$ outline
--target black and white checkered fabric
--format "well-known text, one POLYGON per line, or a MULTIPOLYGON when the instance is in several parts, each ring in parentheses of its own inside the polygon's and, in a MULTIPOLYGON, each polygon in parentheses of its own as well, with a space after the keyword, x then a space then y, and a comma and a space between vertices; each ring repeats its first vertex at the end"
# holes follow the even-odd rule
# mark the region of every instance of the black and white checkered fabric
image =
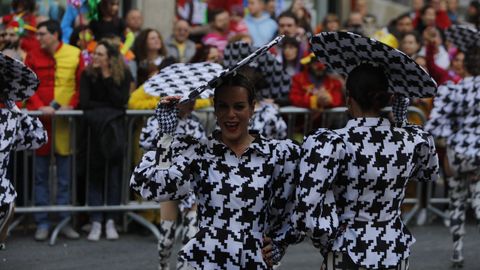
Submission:
POLYGON ((249 129, 258 131, 262 136, 268 139, 287 139, 287 125, 281 116, 278 108, 276 105, 264 102, 261 102, 259 108, 256 108, 254 113, 251 119, 250 118, 249 129))
POLYGON ((406 124, 407 122, 407 117, 408 107, 410 103, 410 102, 409 98, 397 95, 395 95, 393 99, 392 108, 392 112, 396 126, 400 127, 406 124))
POLYGON ((43 145, 47 140, 47 134, 38 118, 29 116, 23 112, 14 112, 8 109, 0 109, 0 137, 0 205, 9 204, 13 202, 16 196, 16 193, 9 179, 6 178, 8 164, 11 151, 17 151, 31 149, 36 149, 43 145))
POLYGON ((156 116, 158 120, 159 133, 174 134, 178 124, 178 114, 179 110, 178 109, 175 105, 165 104, 159 102, 155 111, 156 116))
POLYGON ((479 142, 480 138, 480 76, 474 77, 466 77, 456 85, 452 83, 440 86, 438 93, 434 100, 434 107, 424 128, 434 136, 440 138, 446 138, 447 142, 449 162, 452 168, 456 174, 474 171, 480 169, 480 146, 479 142))
POLYGON ((358 65, 365 62, 377 64, 383 67, 389 79, 389 92, 396 93, 408 97, 417 97, 421 98, 434 96, 437 88, 436 82, 432 79, 430 75, 412 59, 402 52, 374 39, 365 37, 349 32, 323 32, 311 38, 310 42, 312 50, 321 61, 329 66, 332 70, 345 76, 358 65))
MULTIPOLYGON (((438 176, 439 165, 433 138, 418 126, 393 127, 386 118, 357 118, 349 121, 344 128, 336 130, 319 129, 305 138, 302 148, 299 170, 299 184, 295 201, 296 205, 292 219, 295 228, 308 234, 318 236, 317 232, 336 232, 338 227, 328 228, 329 224, 336 225, 334 221, 338 218, 340 225, 345 224, 345 227, 335 239, 331 251, 347 253, 356 265, 370 269, 387 269, 397 265, 410 256, 410 246, 416 241, 402 222, 400 208, 405 195, 405 188, 408 180, 413 179, 420 181, 434 181, 438 176), (328 198, 328 194, 335 196, 333 201, 328 198)), ((314 243, 322 239, 313 238, 314 243)))
MULTIPOLYGON (((157 116, 152 116, 147 119, 147 121, 141 131, 139 143, 141 148, 146 151, 155 150, 158 144, 161 134, 159 131, 160 129, 159 121, 157 116)), ((178 135, 188 135, 198 140, 206 140, 206 134, 205 130, 197 117, 193 115, 189 116, 178 120, 178 124, 174 133, 178 135)))
MULTIPOLYGON (((254 61, 249 64, 249 66, 254 67, 262 73, 262 77, 266 80, 267 86, 263 89, 257 89, 257 94, 264 98, 274 98, 287 97, 290 90, 290 76, 285 71, 281 63, 276 59, 274 55, 267 51, 267 52, 260 56, 254 61)), ((229 68, 255 51, 255 48, 244 42, 235 42, 227 45, 224 52, 224 66, 229 68)))
MULTIPOLYGON (((212 79, 220 75, 224 68, 219 64, 207 62, 202 62, 200 63, 179 63, 171 65, 163 69, 157 74, 152 77, 145 82, 144 87, 146 93, 155 96, 174 96, 176 95, 187 96, 194 90, 205 85, 212 79)), ((207 98, 214 94, 211 89, 207 89, 200 94, 200 98, 207 98)))
POLYGON ((35 73, 21 62, 3 54, 0 51, 0 94, 3 98, 12 100, 13 101, 20 101, 25 100, 32 96, 35 92, 39 84, 39 81, 35 73))
POLYGON ((445 37, 457 47, 461 52, 467 52, 470 47, 476 46, 480 46, 480 33, 473 27, 468 26, 464 25, 453 25, 445 31, 445 37))
POLYGON ((295 171, 299 157, 299 146, 288 140, 268 140, 258 135, 240 158, 218 139, 219 133, 214 133, 204 144, 188 136, 176 136, 173 140, 171 147, 173 153, 170 167, 160 168, 155 151, 146 152, 141 162, 135 169, 130 182, 131 187, 147 199, 153 199, 161 201, 183 199, 191 190, 196 193, 198 201, 198 212, 199 232, 184 247, 179 253, 180 260, 185 261, 194 269, 270 269, 265 263, 262 257, 263 237, 268 236, 278 243, 282 243, 288 230, 295 188, 295 171))

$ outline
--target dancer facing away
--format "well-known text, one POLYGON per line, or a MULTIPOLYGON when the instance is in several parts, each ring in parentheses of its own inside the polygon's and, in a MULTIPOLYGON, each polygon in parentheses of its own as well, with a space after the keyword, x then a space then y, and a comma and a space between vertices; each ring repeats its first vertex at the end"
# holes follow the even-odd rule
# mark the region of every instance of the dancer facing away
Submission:
MULTIPOLYGON (((304 139, 299 167, 299 185, 296 192, 295 206, 292 218, 292 229, 310 236, 314 245, 319 247, 325 259, 321 267, 328 270, 373 269, 408 269, 408 259, 414 238, 402 222, 400 209, 408 180, 428 181, 435 180, 438 175, 438 160, 433 138, 419 127, 405 123, 408 97, 419 97, 433 95, 437 86, 429 75, 404 54, 378 42, 352 33, 328 32, 311 38, 312 50, 326 64, 346 69, 336 71, 347 75, 346 87, 348 112, 352 117, 344 128, 334 130, 319 129, 304 139), (396 123, 392 124, 388 119, 381 116, 381 110, 390 103, 393 94, 393 110, 396 123)), ((266 256, 272 258, 267 249, 266 256)))
POLYGON ((452 42, 466 55, 464 65, 467 72, 466 76, 456 85, 452 83, 441 86, 434 100, 434 107, 425 128, 439 139, 446 139, 447 161, 445 165, 447 174, 447 181, 449 188, 449 209, 450 229, 453 239, 453 253, 451 259, 453 267, 462 268, 464 263, 463 250, 463 240, 465 233, 466 206, 469 195, 477 223, 480 229, 480 151, 478 127, 480 126, 480 114, 478 103, 480 99, 480 46, 476 45, 480 40, 480 33, 475 30, 465 31, 465 36, 462 36, 462 28, 453 26, 449 31, 449 36, 456 38, 452 42))
MULTIPOLYGON (((179 260, 186 261, 191 269, 271 269, 263 260, 261 251, 264 236, 272 238, 274 243, 283 242, 291 213, 294 188, 294 171, 298 159, 299 147, 289 140, 268 140, 248 130, 248 123, 254 111, 254 87, 250 80, 240 72, 224 77, 221 85, 215 89, 214 96, 215 114, 220 130, 213 133, 204 144, 188 136, 164 136, 160 139, 164 142, 171 141, 171 147, 146 153, 131 177, 131 187, 147 199, 153 199, 161 201, 183 199, 192 189, 197 195, 199 227, 199 231, 179 253, 179 260)), ((180 97, 167 97, 159 106, 162 120, 160 121, 162 133, 173 133, 177 119, 173 104, 180 97)))

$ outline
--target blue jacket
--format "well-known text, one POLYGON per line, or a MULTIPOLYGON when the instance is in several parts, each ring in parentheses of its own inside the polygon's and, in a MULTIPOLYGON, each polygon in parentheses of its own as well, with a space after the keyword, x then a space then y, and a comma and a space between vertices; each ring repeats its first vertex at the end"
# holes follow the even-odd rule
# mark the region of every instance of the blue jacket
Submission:
POLYGON ((245 17, 245 21, 249 32, 253 40, 253 46, 258 47, 262 46, 272 40, 278 28, 277 23, 270 17, 268 13, 264 13, 260 18, 255 18, 249 14, 245 17))

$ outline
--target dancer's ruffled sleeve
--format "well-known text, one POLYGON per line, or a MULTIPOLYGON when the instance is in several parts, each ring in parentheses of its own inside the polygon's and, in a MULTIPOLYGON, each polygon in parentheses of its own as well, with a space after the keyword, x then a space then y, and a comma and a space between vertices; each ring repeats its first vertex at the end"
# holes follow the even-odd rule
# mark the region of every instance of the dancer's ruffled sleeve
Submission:
POLYGON ((459 110, 463 109, 457 101, 457 96, 461 93, 458 93, 459 90, 452 83, 447 85, 443 85, 438 87, 438 91, 436 96, 434 100, 433 108, 430 114, 430 117, 426 124, 424 129, 432 134, 435 138, 446 138, 450 136, 456 132, 456 127, 457 119, 460 115, 459 110))
POLYGON ((439 165, 438 156, 436 150, 435 143, 432 136, 428 132, 424 131, 418 126, 411 126, 406 129, 410 129, 410 133, 417 137, 418 142, 417 142, 413 161, 415 165, 411 178, 420 181, 434 181, 438 179, 439 171, 439 165))
POLYGON ((190 191, 191 170, 196 163, 199 149, 201 145, 198 141, 188 136, 173 136, 174 132, 178 123, 177 113, 176 109, 158 106, 157 113, 159 121, 159 133, 161 134, 156 150, 147 152, 143 157, 139 165, 135 168, 130 181, 130 186, 141 195, 145 199, 161 201, 183 199, 190 191))
POLYGON ((295 205, 295 209, 291 218, 294 227, 298 232, 306 234, 312 239, 314 246, 321 248, 325 248, 332 236, 337 230, 339 224, 333 192, 331 188, 346 158, 346 147, 344 141, 335 133, 331 131, 323 129, 319 129, 313 134, 307 137, 302 145, 301 158, 299 166, 299 181, 296 193, 295 205))
POLYGON ((16 136, 14 149, 17 151, 28 150, 32 150, 37 149, 47 142, 47 133, 39 119, 28 115, 24 112, 19 112, 17 117, 18 117, 18 125, 16 136))
POLYGON ((159 139, 159 124, 157 119, 155 115, 148 118, 146 123, 142 129, 140 135, 139 145, 143 150, 148 151, 156 149, 159 139))

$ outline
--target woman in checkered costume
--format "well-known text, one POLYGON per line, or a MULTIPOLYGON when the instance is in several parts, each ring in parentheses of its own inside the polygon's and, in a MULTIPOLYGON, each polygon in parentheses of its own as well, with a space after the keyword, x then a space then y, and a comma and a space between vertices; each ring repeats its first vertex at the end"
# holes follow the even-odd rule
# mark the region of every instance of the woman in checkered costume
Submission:
POLYGON ((12 59, 0 53, 0 131, 0 167, 0 249, 5 248, 4 242, 6 238, 9 221, 13 215, 14 209, 14 201, 17 195, 11 181, 7 177, 7 169, 11 151, 31 150, 37 149, 47 141, 47 134, 38 118, 29 116, 24 112, 20 111, 14 101, 20 101, 32 96, 38 85, 38 79, 34 73, 20 62, 12 59))
MULTIPOLYGON (((449 205, 450 231, 453 237, 453 254, 451 259, 454 267, 463 267, 463 240, 465 233, 466 204, 469 196, 471 198, 471 202, 479 228, 480 228, 480 147, 479 143, 480 113, 479 105, 480 99, 480 46, 476 45, 465 50, 468 57, 465 57, 464 64, 467 71, 467 76, 457 84, 447 84, 440 87, 437 95, 434 100, 434 107, 425 128, 438 138, 446 139, 447 156, 448 162, 447 166, 451 175, 447 179, 449 190, 449 205)), ((473 33, 472 37, 476 34, 476 39, 480 41, 479 33, 473 33)))
MULTIPOLYGON (((257 134, 248 132, 248 125, 254 109, 254 86, 241 72, 223 78, 222 84, 215 89, 214 100, 215 114, 220 131, 214 132, 205 143, 188 136, 161 136, 162 145, 172 145, 146 153, 131 177, 131 187, 140 193, 144 198, 162 201, 183 199, 191 190, 197 195, 198 208, 199 231, 179 253, 179 260, 187 262, 190 269, 271 269, 263 260, 261 251, 264 236, 273 239, 274 243, 285 242, 286 235, 295 187, 294 180, 294 173, 299 157, 299 147, 289 140, 268 140, 257 134)), ((163 102, 160 106, 160 128, 164 134, 172 134, 175 129, 177 118, 171 105, 163 102)), ((166 101, 176 101, 177 97, 168 97, 166 101)))
POLYGON ((344 128, 335 130, 320 129, 305 138, 302 148, 299 175, 300 182, 297 190, 296 205, 292 220, 295 228, 311 237, 313 244, 321 249, 325 259, 321 268, 329 270, 372 269, 408 269, 408 258, 410 254, 410 246, 416 241, 402 222, 400 207, 403 201, 408 180, 429 181, 437 179, 438 161, 432 137, 418 126, 406 125, 399 127, 391 124, 389 120, 380 116, 381 109, 389 104, 392 96, 387 90, 389 86, 388 78, 381 67, 366 63, 358 66, 349 73, 346 83, 348 112, 353 117, 344 128))
MULTIPOLYGON (((158 242, 159 266, 160 270, 166 270, 170 269, 169 264, 171 253, 175 240, 178 214, 181 213, 182 226, 180 234, 183 246, 194 236, 197 231, 197 217, 195 195, 191 191, 187 197, 179 201, 165 201, 160 203, 160 210, 161 214, 160 221, 160 238, 158 242)), ((206 134, 204 129, 198 118, 191 114, 193 110, 194 101, 179 106, 179 115, 178 123, 175 130, 175 135, 188 135, 199 141, 206 141, 206 134)), ((158 145, 159 139, 163 136, 159 132, 160 128, 159 117, 155 115, 147 120, 146 124, 142 129, 140 137, 140 146, 146 151, 154 151, 159 147, 163 145, 158 145)), ((184 262, 178 260, 176 269, 185 269, 184 262)))

